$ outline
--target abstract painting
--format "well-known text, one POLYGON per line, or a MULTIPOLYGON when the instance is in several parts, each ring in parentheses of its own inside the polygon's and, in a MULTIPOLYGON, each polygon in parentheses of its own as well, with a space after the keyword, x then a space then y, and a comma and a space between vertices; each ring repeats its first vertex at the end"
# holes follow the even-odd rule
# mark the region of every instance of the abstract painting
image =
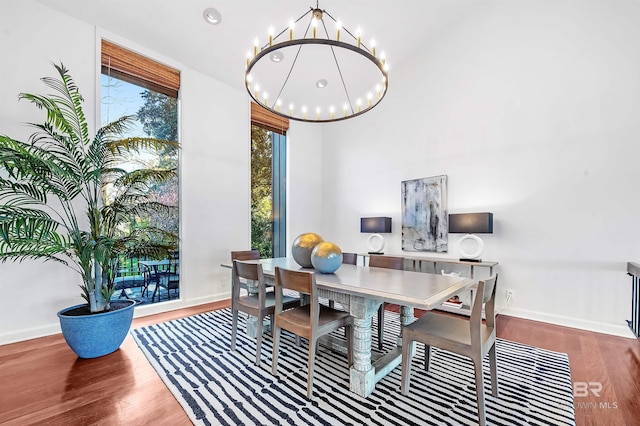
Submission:
POLYGON ((447 200, 447 175, 430 177, 401 182, 402 206, 402 250, 412 251, 448 252, 448 223, 447 200))

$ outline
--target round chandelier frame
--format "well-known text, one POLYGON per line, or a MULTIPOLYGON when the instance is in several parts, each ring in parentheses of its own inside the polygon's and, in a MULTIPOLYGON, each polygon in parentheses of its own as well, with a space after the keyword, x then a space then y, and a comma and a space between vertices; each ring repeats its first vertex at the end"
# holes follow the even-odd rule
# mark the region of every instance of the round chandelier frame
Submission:
MULTIPOLYGON (((306 122, 324 123, 344 120, 364 114, 379 104, 386 94, 388 87, 388 65, 383 52, 376 56, 376 48, 372 39, 370 48, 363 43, 359 32, 355 35, 344 27, 327 11, 316 6, 305 13, 276 35, 270 30, 269 41, 261 46, 256 38, 252 52, 248 52, 245 75, 246 88, 250 96, 256 103, 277 115, 294 120, 306 122), (324 54, 333 59, 336 68, 331 71, 336 77, 332 84, 343 89, 336 88, 332 90, 340 90, 343 99, 336 99, 327 104, 320 105, 321 101, 316 102, 312 96, 302 101, 286 98, 285 94, 294 72, 303 48, 309 49, 311 56, 316 55, 315 46, 327 46, 330 50, 330 54, 324 54), (260 87, 259 77, 251 73, 257 69, 280 62, 284 56, 283 51, 293 53, 289 68, 276 84, 272 82, 269 88, 260 87), (358 66, 366 68, 366 77, 359 81, 361 75, 349 76, 351 84, 355 81, 359 84, 370 85, 364 94, 360 86, 354 90, 348 90, 347 77, 352 70, 340 64, 339 58, 346 58, 357 62, 358 66), (299 38, 294 38, 294 26, 310 14, 312 14, 303 36, 299 38), (336 26, 335 38, 330 37, 325 20, 326 15, 336 26), (343 31, 351 42, 340 41, 340 36, 343 31), (268 91, 276 96, 270 100, 268 91), (323 29, 325 34, 318 35, 323 29)), ((305 91, 322 90, 329 83, 322 77, 313 84, 305 80, 305 91)), ((289 91, 296 94, 303 91, 294 89, 289 91)), ((310 80, 310 74, 303 77, 310 80)))

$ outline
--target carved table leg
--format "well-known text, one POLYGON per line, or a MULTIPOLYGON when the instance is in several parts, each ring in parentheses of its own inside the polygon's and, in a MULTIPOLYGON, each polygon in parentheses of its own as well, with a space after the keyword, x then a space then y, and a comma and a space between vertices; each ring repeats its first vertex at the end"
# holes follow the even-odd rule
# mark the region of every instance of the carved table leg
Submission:
POLYGON ((355 393, 361 396, 366 397, 373 392, 375 385, 375 370, 371 362, 371 343, 372 338, 371 323, 372 316, 376 313, 381 302, 376 300, 366 299, 362 297, 352 296, 349 303, 350 313, 354 318, 354 326, 352 344, 352 348, 353 364, 350 370, 350 390, 355 393))
MULTIPOLYGON (((404 326, 411 324, 415 320, 414 315, 414 308, 407 306, 401 306, 401 311, 400 315, 401 325, 404 326)), ((401 327, 400 334, 397 338, 397 346, 402 348, 402 329, 401 327)))
MULTIPOLYGON (((402 326, 409 325, 415 321, 414 314, 414 308, 406 306, 401 306, 401 315, 400 317, 402 326)), ((415 342, 411 346, 410 358, 413 358, 415 356, 416 346, 415 342)), ((401 330, 400 335, 397 340, 397 346, 401 348, 402 346, 402 327, 401 330)))

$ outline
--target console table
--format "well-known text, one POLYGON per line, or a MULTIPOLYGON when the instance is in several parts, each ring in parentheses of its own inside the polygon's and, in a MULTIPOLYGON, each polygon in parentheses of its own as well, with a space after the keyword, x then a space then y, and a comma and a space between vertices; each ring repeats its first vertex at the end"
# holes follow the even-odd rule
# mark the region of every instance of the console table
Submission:
MULTIPOLYGON (((462 265, 469 266, 469 274, 468 278, 474 279, 475 271, 475 267, 483 267, 488 268, 489 276, 493 275, 494 267, 498 265, 498 262, 492 261, 484 261, 476 262, 450 258, 412 256, 408 256, 401 254, 384 254, 390 256, 401 257, 408 261, 412 262, 412 270, 416 272, 421 272, 424 264, 432 264, 435 272, 437 275, 437 265, 440 264, 462 265)), ((470 305, 466 304, 459 308, 453 308, 445 306, 441 306, 437 308, 439 310, 466 315, 470 315, 471 309, 470 305)), ((358 256, 362 256, 363 260, 363 265, 367 264, 366 259, 371 256, 377 256, 374 254, 362 253, 358 253, 358 256)), ((477 283, 468 288, 471 292, 471 301, 473 301, 473 292, 477 287, 477 283)))

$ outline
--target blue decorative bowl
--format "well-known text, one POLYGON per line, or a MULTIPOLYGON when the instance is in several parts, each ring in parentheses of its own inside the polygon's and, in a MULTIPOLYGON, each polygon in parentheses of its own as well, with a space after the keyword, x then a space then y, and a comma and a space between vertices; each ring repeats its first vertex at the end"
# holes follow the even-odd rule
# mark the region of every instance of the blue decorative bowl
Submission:
POLYGON ((321 242, 315 246, 311 254, 311 261, 313 266, 318 272, 325 273, 333 273, 342 265, 343 259, 343 255, 341 249, 335 244, 331 242, 321 242))

